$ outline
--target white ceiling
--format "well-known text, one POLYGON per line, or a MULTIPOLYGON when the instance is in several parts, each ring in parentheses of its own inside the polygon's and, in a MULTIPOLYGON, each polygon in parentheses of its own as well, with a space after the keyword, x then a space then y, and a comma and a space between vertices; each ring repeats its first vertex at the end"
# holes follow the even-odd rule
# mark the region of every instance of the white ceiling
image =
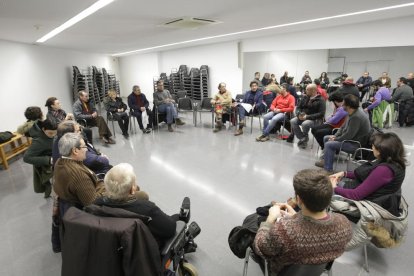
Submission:
MULTIPOLYGON (((378 8, 411 2, 407 0, 357 0, 319 0, 315 1, 303 0, 177 0, 170 1, 159 0, 117 0, 94 14, 47 41, 43 44, 48 46, 100 53, 110 54, 156 46, 210 36, 253 29, 328 16, 378 8), (224 23, 204 27, 196 30, 173 29, 158 26, 161 24, 183 16, 187 16, 217 20, 224 23)), ((39 38, 89 6, 97 0, 0 0, 0 39, 26 43, 33 43, 39 38)), ((361 33, 369 33, 363 26, 363 22, 414 15, 414 6, 405 8, 386 11, 294 26, 250 33, 213 40, 207 40, 200 43, 210 43, 218 41, 238 39, 315 29, 359 22, 361 23, 361 33)), ((407 31, 412 28, 407 25, 407 31)))

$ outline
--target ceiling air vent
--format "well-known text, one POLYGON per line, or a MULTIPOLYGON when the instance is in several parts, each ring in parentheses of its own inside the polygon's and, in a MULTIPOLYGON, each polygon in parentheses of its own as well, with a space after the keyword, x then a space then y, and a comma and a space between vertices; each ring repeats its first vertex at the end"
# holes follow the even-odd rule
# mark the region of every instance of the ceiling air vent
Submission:
POLYGON ((163 24, 161 26, 173 28, 190 29, 196 29, 205 26, 214 24, 221 23, 221 22, 213 20, 191 17, 182 17, 163 24))

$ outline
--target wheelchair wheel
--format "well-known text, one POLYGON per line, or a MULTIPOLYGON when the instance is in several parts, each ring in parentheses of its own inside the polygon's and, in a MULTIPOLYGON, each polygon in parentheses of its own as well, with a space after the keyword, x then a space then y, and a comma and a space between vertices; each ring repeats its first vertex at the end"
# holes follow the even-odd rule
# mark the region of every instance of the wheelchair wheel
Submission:
POLYGON ((198 273, 195 267, 191 264, 187 262, 183 262, 183 264, 178 270, 178 275, 181 276, 198 276, 198 273))

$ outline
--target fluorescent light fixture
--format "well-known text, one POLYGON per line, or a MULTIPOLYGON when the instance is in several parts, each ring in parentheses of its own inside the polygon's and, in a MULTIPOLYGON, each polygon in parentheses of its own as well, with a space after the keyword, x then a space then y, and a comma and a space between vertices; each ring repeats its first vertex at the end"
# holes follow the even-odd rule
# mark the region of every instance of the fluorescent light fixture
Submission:
POLYGON ((377 12, 414 6, 414 1, 409 3, 403 4, 367 10, 337 15, 318 18, 300 21, 271 26, 260 28, 242 31, 213 36, 211 36, 195 39, 178 42, 172 43, 151 47, 135 50, 113 54, 112 56, 121 56, 136 53, 152 50, 173 46, 186 44, 208 40, 218 38, 220 38, 255 32, 280 28, 310 23, 330 20, 358 15, 374 13, 377 12))
POLYGON ((42 43, 46 41, 60 33, 66 29, 77 23, 85 18, 90 15, 114 1, 115 0, 99 0, 89 7, 70 19, 61 25, 42 37, 35 42, 40 43, 42 43))

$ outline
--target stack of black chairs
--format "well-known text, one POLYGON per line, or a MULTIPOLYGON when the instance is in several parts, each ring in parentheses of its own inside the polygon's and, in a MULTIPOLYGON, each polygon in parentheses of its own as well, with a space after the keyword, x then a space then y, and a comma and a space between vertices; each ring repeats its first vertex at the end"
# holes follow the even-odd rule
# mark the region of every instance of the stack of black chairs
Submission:
POLYGON ((92 75, 88 73, 88 70, 83 70, 85 71, 81 73, 81 72, 77 66, 72 66, 73 72, 73 82, 72 89, 73 97, 74 101, 76 101, 78 97, 78 92, 83 90, 89 93, 94 93, 95 89, 93 81, 92 75))

